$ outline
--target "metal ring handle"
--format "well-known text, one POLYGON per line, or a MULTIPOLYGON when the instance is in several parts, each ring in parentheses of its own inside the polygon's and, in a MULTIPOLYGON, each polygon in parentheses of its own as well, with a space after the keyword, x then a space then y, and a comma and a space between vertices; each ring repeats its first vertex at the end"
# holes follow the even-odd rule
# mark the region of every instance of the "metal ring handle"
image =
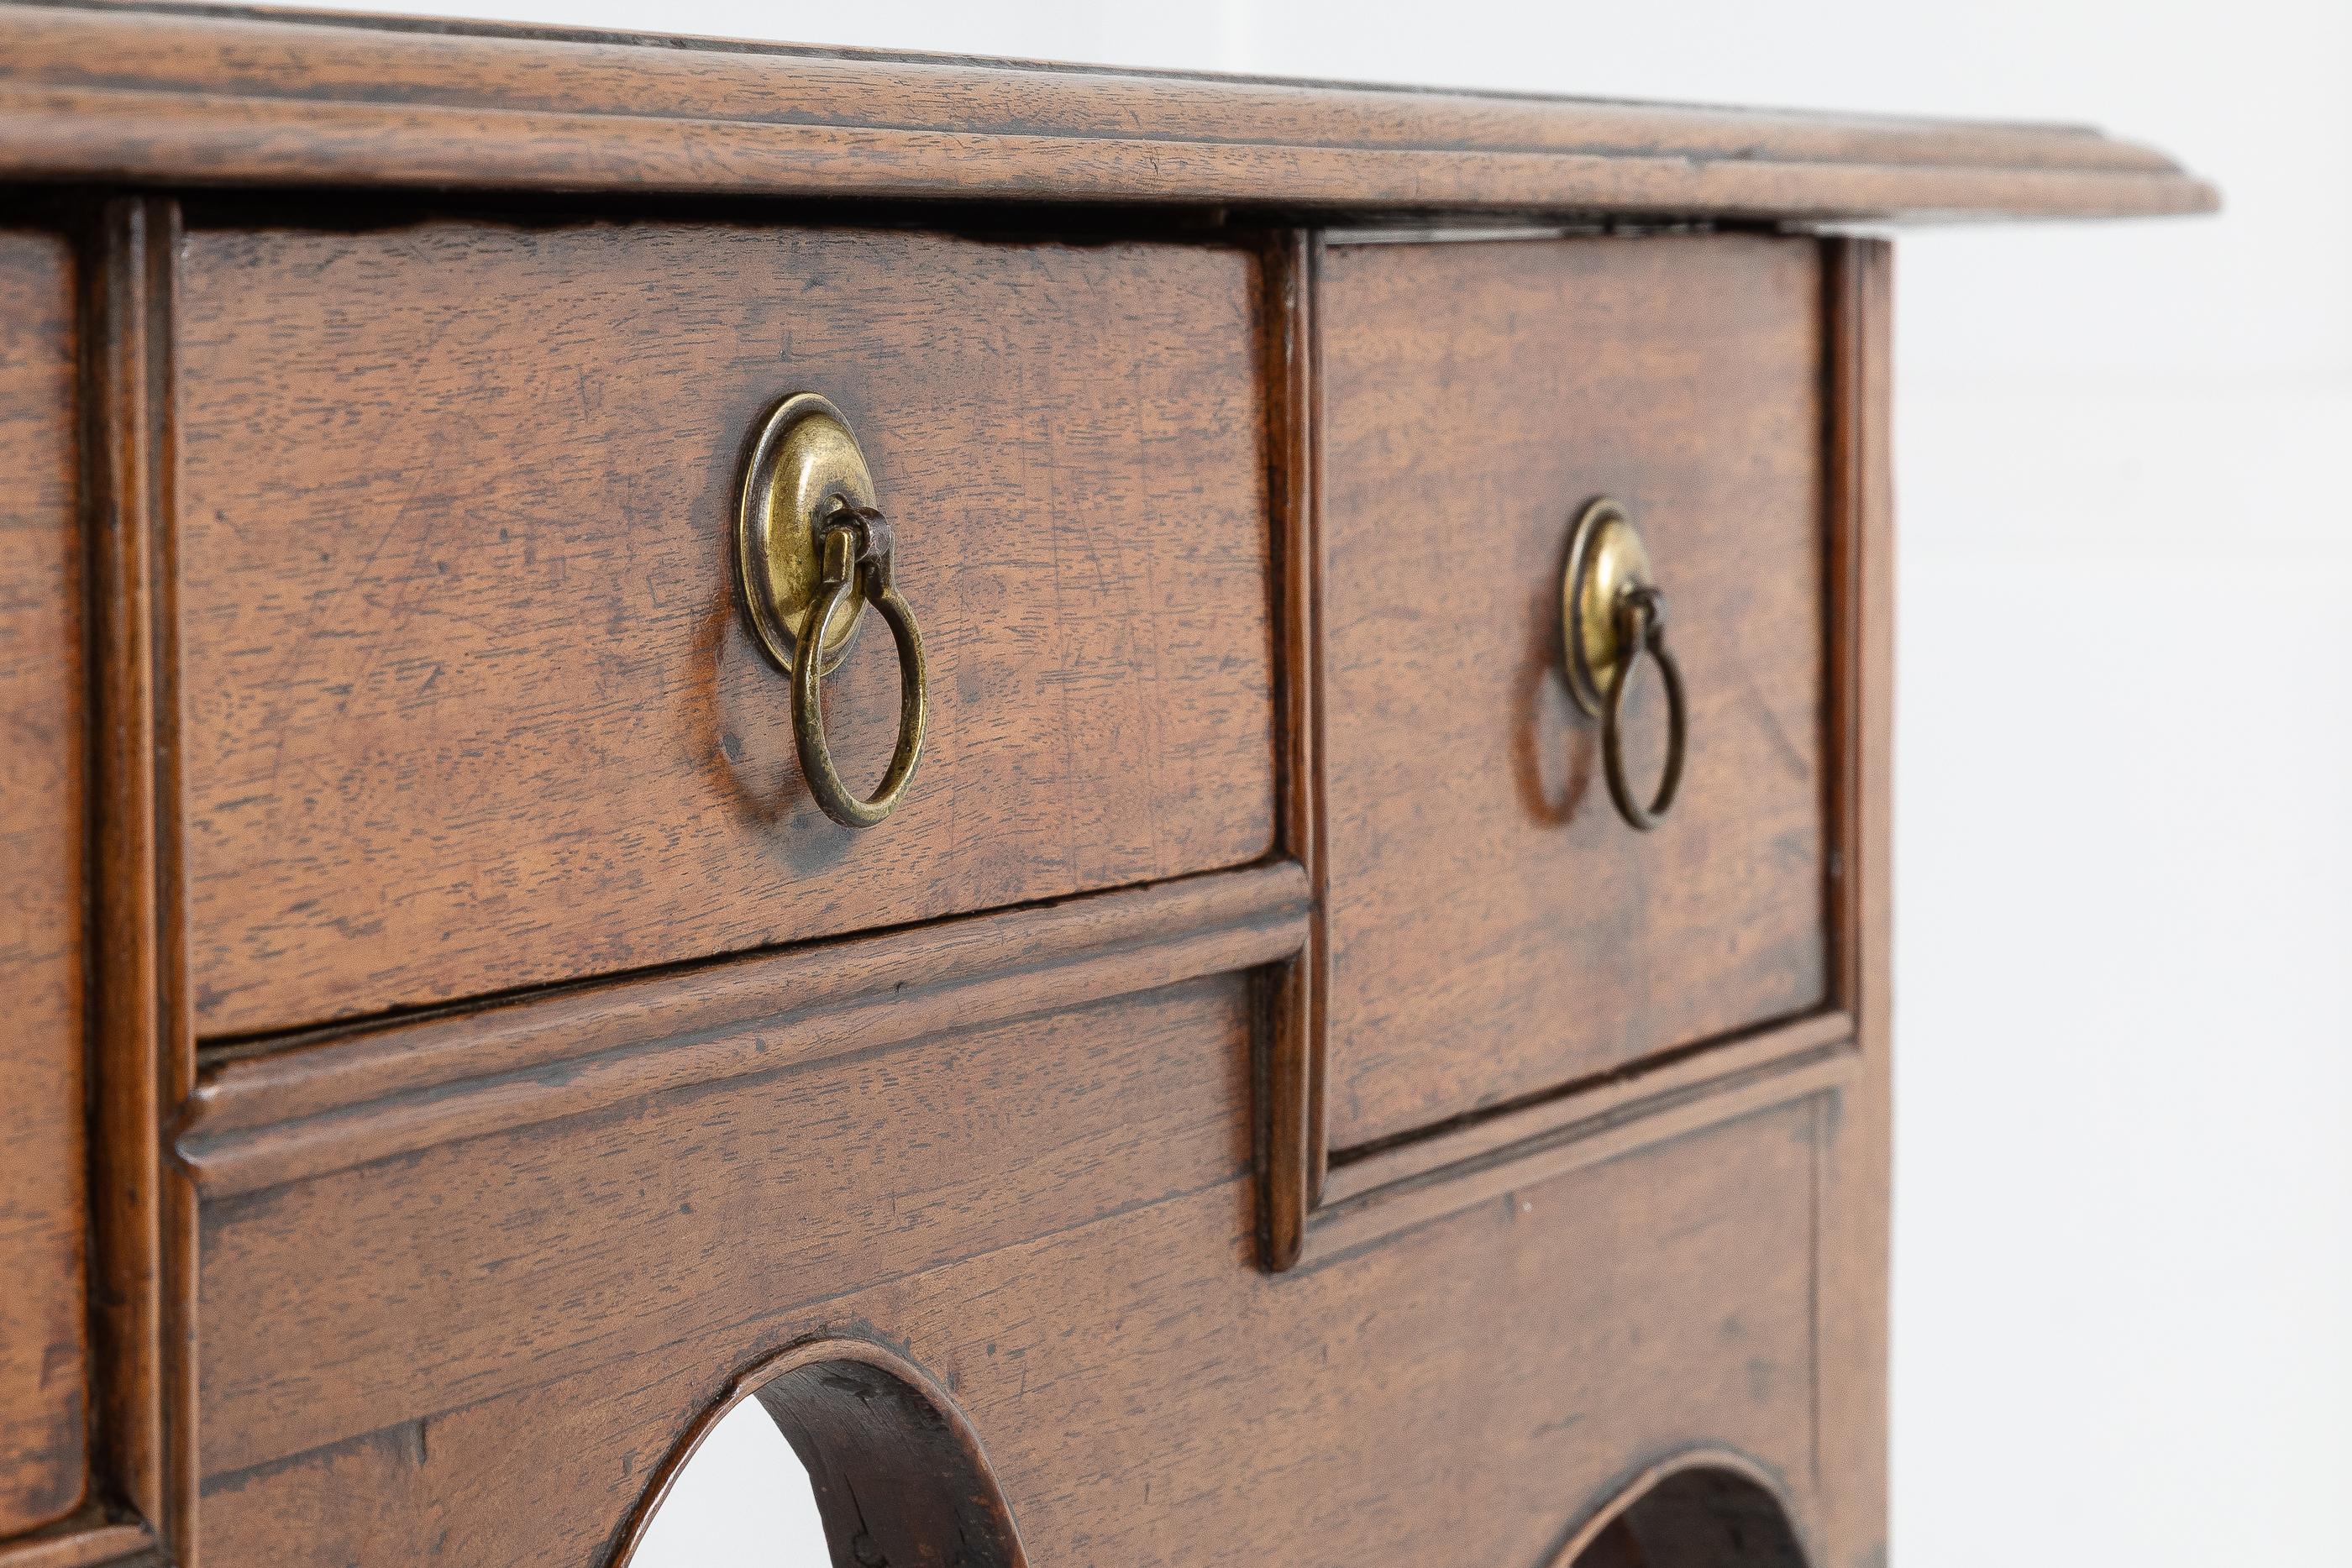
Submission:
POLYGON ((1687 738, 1686 694, 1678 664, 1664 646, 1663 601, 1654 588, 1641 586, 1627 590, 1619 598, 1617 614, 1622 655, 1618 660, 1605 695, 1602 736, 1606 781, 1614 803, 1627 823, 1640 831, 1654 829, 1673 805, 1684 772, 1687 738), (1668 726, 1666 758, 1656 791, 1646 807, 1640 803, 1627 779, 1622 737, 1625 700, 1635 665, 1646 652, 1658 667, 1666 697, 1668 726))
POLYGON ((898 658, 901 695, 897 747, 877 793, 862 800, 849 790, 834 764, 825 737, 820 658, 802 656, 793 661, 792 711, 798 759, 813 794, 828 817, 848 828, 872 827, 888 815, 904 796, 920 757, 926 721, 926 674, 920 635, 910 608, 891 581, 888 538, 877 515, 858 517, 856 508, 845 507, 825 532, 820 591, 812 607, 802 647, 824 649, 832 622, 862 576, 866 598, 891 630, 898 658))

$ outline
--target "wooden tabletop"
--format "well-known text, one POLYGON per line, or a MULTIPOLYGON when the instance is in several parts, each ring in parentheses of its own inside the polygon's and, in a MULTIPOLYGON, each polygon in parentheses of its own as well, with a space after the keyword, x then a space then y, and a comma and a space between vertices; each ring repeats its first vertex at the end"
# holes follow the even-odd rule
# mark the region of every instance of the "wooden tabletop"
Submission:
POLYGON ((95 4, 0 4, 0 179, 771 196, 1048 201, 1276 212, 1799 221, 2148 215, 2212 210, 2216 192, 2159 152, 2083 128, 1639 104, 1525 95, 1360 86, 337 15, 95 4))

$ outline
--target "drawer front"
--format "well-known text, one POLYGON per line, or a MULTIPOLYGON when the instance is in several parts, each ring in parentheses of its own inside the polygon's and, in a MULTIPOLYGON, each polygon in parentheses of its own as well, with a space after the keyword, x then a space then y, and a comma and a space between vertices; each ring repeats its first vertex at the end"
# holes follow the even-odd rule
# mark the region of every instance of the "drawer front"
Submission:
POLYGON ((5 1000, 0 1032, 0 1538, 70 1511, 84 1492, 88 1352, 84 1280, 85 1191, 83 997, 84 752, 80 538, 75 517, 73 277, 65 245, 49 237, 0 231, 0 1000, 5 1000))
MULTIPOLYGON (((1825 997, 1827 879, 1822 275, 1819 246, 1802 239, 1701 235, 1332 246, 1317 299, 1324 377, 1324 715, 1330 966, 1327 1087, 1329 1146, 1341 1151, 1601 1073, 1654 1053, 1817 1007, 1825 997), (1654 832, 1629 828, 1604 787, 1599 727, 1577 711, 1561 674, 1561 588, 1572 523, 1600 496, 1621 502, 1647 546, 1688 693, 1688 761, 1676 802, 1654 832)), ((1645 790, 1664 750, 1654 685, 1629 715, 1629 770, 1645 790)))
MULTIPOLYGON (((530 228, 434 220, 349 234, 195 225, 180 258, 182 644, 194 996, 201 1031, 231 1036, 1247 862, 1270 847, 1273 816, 1269 562, 1254 257, 1209 246, 992 244, 920 234, 644 224, 530 228), (930 711, 921 768, 897 814, 862 832, 828 821, 800 779, 787 680, 762 663, 734 601, 731 531, 747 438, 784 394, 825 394, 856 431, 898 539, 896 579, 923 628, 930 711)), ((898 716, 891 637, 870 626, 824 691, 835 754, 853 787, 881 778, 898 716)))

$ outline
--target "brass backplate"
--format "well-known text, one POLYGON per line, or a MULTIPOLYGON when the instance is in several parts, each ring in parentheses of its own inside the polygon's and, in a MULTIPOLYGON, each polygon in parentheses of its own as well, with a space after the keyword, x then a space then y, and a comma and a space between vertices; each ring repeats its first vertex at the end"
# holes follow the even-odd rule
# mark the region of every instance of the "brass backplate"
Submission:
MULTIPOLYGON (((877 505, 871 476, 856 438, 837 408, 820 394, 803 392, 785 398, 761 425, 747 456, 739 502, 736 561, 744 608, 762 652, 780 671, 791 673, 821 578, 820 523, 838 497, 863 508, 877 505)), ((867 605, 862 585, 852 584, 850 602, 835 618, 824 649, 820 672, 831 672, 845 655, 867 605)))
POLYGON ((1626 651, 1621 644, 1616 610, 1622 595, 1630 588, 1653 584, 1651 563, 1642 542, 1620 504, 1604 496, 1591 502, 1580 516, 1573 531, 1562 586, 1562 619, 1565 672, 1570 690, 1582 712, 1596 719, 1602 716, 1607 690, 1626 651))

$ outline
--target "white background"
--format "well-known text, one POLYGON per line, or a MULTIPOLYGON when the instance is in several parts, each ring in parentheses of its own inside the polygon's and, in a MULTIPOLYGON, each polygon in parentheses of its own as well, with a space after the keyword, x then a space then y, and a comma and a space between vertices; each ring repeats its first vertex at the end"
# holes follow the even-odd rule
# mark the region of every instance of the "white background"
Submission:
MULTIPOLYGON (((741 0, 480 0, 468 14, 755 37, 1648 98, 2089 121, 2162 146, 2225 188, 2221 219, 1906 232, 1897 254, 1900 576, 1893 1558, 1898 1568, 2093 1563, 2337 1568, 2352 1559, 2342 1507, 2352 1463, 2352 550, 2344 465, 2352 459, 2352 1, 2005 0, 1927 7, 1865 0, 1659 5, 1497 0, 1195 0, 1190 5, 748 4, 741 0)), ((781 1440, 754 1411, 716 1437, 635 1568, 824 1562, 781 1440)))

